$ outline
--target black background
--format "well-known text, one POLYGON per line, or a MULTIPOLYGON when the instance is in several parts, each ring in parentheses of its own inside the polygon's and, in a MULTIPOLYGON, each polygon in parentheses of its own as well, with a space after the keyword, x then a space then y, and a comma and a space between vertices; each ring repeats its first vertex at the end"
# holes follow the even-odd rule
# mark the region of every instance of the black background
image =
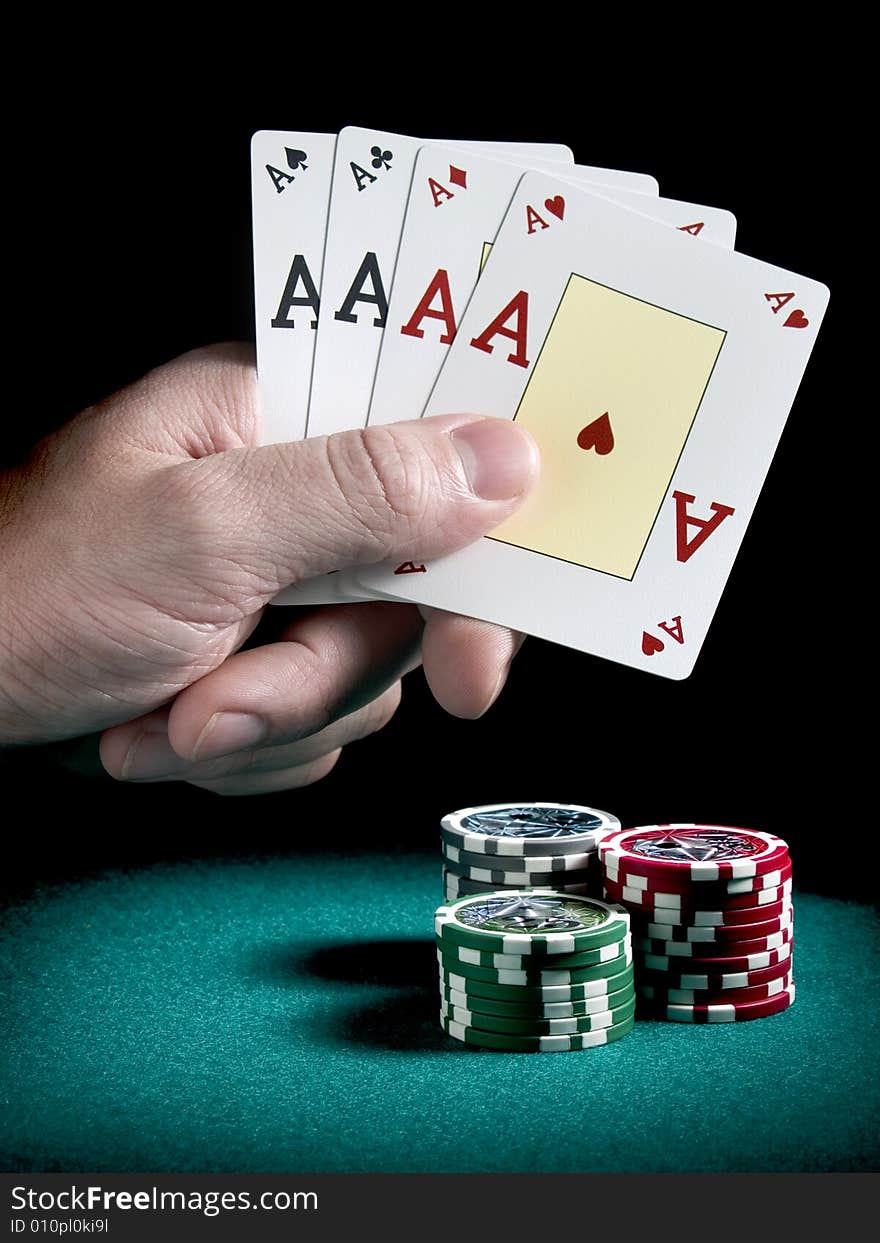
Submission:
MULTIPOLYGON (((509 39, 460 29, 446 39, 389 18, 320 35, 287 23, 186 38, 170 26, 153 41, 96 53, 89 31, 54 32, 52 56, 33 53, 33 75, 7 139, 16 175, 17 226, 6 242, 17 279, 5 297, 22 332, 11 365, 23 396, 9 408, 3 450, 13 457, 85 406, 181 351, 209 341, 253 337, 248 138, 259 128, 333 131, 353 123, 430 137, 567 142, 579 162, 652 172, 665 195, 730 208, 739 219, 737 249, 828 283, 833 299, 799 397, 694 675, 678 684, 534 640, 527 643, 500 702, 479 722, 454 721, 432 702, 419 673, 409 678, 402 711, 382 735, 351 748, 330 778, 309 790, 237 801, 178 785, 131 788, 62 769, 52 749, 8 755, 2 769, 9 827, 20 849, 11 888, 94 868, 170 857, 258 850, 432 848, 441 812, 466 804, 524 798, 584 802, 614 811, 626 823, 699 820, 765 828, 790 840, 802 886, 851 897, 868 896, 872 869, 851 867, 847 850, 862 773, 851 759, 853 683, 851 628, 855 603, 834 492, 834 430, 845 416, 837 389, 847 302, 841 191, 852 178, 835 141, 817 148, 815 78, 803 79, 784 47, 724 44, 724 61, 683 50, 676 59, 641 28, 638 61, 628 40, 556 27, 545 46, 538 13, 509 39)), ((846 95, 822 98, 822 134, 833 136, 848 127, 846 95)))

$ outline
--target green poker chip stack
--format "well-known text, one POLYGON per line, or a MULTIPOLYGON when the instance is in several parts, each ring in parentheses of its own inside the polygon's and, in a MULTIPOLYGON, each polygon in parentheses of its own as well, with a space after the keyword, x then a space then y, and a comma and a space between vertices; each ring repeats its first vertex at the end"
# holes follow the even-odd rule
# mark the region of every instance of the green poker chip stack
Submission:
POLYGON ((636 1008, 629 915, 622 907, 587 896, 537 888, 496 890, 439 906, 434 917, 440 988, 440 1024, 449 1037, 478 1048, 517 1052, 546 1052, 579 1050, 615 1042, 633 1030, 636 1008))

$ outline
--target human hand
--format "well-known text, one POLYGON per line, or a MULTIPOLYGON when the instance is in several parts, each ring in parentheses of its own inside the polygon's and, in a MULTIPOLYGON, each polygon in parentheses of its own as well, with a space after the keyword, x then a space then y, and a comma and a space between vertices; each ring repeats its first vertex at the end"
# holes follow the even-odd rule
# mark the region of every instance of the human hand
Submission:
POLYGON ((3 480, 0 507, 0 743, 40 743, 102 731, 101 758, 110 775, 127 780, 184 780, 226 793, 255 793, 307 784, 329 772, 343 745, 384 725, 400 700, 399 678, 421 660, 436 700, 456 716, 477 717, 495 700, 521 639, 505 629, 451 614, 388 603, 337 605, 284 621, 275 641, 243 650, 271 598, 287 584, 351 565, 438 557, 479 537, 516 510, 537 476, 537 450, 527 434, 510 422, 459 414, 259 448, 257 387, 249 350, 222 345, 185 355, 86 412, 40 445, 30 463, 3 480))

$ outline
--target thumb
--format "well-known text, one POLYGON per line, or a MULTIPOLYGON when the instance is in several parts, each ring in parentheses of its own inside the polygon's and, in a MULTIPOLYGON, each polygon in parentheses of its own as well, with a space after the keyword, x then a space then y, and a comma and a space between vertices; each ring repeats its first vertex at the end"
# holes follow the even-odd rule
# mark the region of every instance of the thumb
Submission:
POLYGON ((519 506, 538 477, 538 449, 528 433, 511 421, 460 413, 344 432, 330 436, 252 449, 234 449, 173 466, 183 486, 175 491, 176 513, 191 548, 194 531, 210 537, 212 555, 231 556, 266 599, 289 583, 358 564, 433 558, 455 551, 498 525, 519 506))

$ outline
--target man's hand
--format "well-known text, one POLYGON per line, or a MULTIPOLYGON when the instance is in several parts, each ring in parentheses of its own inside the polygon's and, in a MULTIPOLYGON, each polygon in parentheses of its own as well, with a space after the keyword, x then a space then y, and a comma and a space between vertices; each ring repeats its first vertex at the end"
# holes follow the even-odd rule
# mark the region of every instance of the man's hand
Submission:
POLYGON ((0 496, 0 743, 40 743, 104 730, 100 756, 111 775, 126 780, 186 780, 228 793, 253 793, 306 784, 330 771, 342 745, 382 727, 397 707, 400 677, 421 660, 437 701, 456 715, 477 717, 495 700, 520 639, 504 629, 454 615, 387 603, 334 606, 295 617, 270 644, 241 651, 274 594, 289 583, 352 565, 438 557, 477 539, 517 509, 538 474, 537 451, 527 434, 510 422, 459 414, 259 448, 257 388, 249 351, 225 345, 197 351, 159 369, 83 415, 39 446, 31 464, 5 478, 0 496))

